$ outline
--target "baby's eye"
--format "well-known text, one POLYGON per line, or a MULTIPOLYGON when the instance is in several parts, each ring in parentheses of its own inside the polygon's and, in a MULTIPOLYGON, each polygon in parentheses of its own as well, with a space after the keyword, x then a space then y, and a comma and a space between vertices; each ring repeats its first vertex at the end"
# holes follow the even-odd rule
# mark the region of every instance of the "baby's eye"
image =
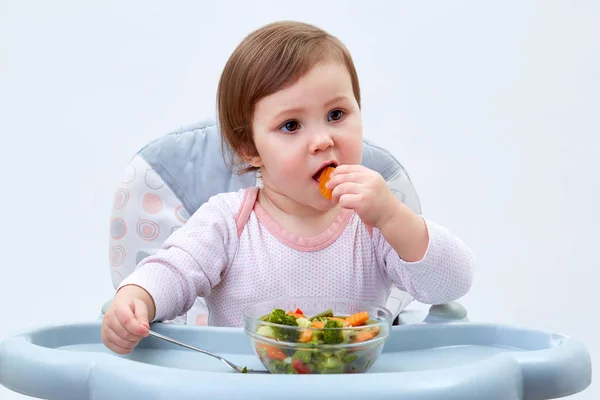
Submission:
POLYGON ((283 124, 279 129, 284 129, 288 131, 289 132, 296 131, 294 130, 298 129, 298 122, 294 120, 290 121, 289 121, 283 124))
POLYGON ((342 110, 334 110, 330 112, 328 118, 329 121, 334 120, 336 121, 342 118, 344 113, 342 110))

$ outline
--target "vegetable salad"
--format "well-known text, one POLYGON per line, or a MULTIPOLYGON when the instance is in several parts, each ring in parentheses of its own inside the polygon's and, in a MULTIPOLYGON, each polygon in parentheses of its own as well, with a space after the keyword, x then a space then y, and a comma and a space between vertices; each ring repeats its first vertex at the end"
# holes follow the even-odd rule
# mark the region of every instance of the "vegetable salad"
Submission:
POLYGON ((280 342, 292 343, 292 345, 255 342, 256 352, 265 366, 273 373, 296 374, 349 373, 365 372, 381 352, 383 341, 378 341, 372 345, 367 343, 381 334, 378 326, 371 326, 377 322, 369 317, 368 313, 363 311, 347 316, 334 315, 331 309, 310 317, 304 315, 301 309, 290 311, 276 308, 259 320, 279 326, 262 325, 256 330, 257 335, 280 342), (365 346, 346 346, 363 342, 365 346))

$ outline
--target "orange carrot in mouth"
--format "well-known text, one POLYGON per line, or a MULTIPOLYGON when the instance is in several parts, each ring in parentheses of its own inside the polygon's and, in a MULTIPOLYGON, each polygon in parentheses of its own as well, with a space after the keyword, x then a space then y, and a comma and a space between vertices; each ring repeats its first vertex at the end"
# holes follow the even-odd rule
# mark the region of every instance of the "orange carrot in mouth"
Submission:
POLYGON ((319 179, 319 189, 321 193, 326 199, 331 200, 332 198, 332 190, 326 188, 326 184, 329 182, 331 175, 335 169, 332 167, 326 167, 322 172, 319 179))

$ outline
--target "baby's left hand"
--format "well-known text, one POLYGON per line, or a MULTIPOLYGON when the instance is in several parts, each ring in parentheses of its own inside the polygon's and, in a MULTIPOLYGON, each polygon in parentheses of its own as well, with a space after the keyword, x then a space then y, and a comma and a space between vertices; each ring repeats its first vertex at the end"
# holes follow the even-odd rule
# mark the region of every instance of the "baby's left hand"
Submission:
POLYGON ((354 210, 366 224, 377 227, 392 217, 393 213, 397 210, 396 204, 398 201, 388 187, 382 176, 378 173, 361 165, 339 165, 331 175, 330 181, 326 185, 327 188, 332 190, 332 201, 339 203, 341 207, 354 210))

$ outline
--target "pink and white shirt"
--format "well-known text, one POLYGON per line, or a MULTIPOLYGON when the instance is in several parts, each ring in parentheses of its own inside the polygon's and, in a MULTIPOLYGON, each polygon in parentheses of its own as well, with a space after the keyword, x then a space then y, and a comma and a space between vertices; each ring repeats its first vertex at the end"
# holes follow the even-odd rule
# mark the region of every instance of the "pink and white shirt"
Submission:
POLYGON ((316 237, 303 238, 283 229, 257 202, 258 187, 254 187, 236 192, 216 195, 198 209, 181 229, 174 232, 164 243, 164 249, 140 262, 135 271, 123 280, 119 286, 134 284, 146 289, 153 298, 156 306, 155 321, 166 321, 184 313, 192 307, 198 295, 204 298, 209 310, 209 325, 238 327, 243 325, 242 311, 247 306, 256 302, 279 297, 335 297, 348 298, 385 306, 393 284, 412 295, 418 301, 428 304, 440 304, 455 300, 466 294, 471 286, 474 262, 470 249, 458 238, 443 228, 425 219, 429 231, 430 241, 424 258, 417 262, 404 262, 377 229, 367 227, 355 212, 344 209, 327 230, 316 237))

